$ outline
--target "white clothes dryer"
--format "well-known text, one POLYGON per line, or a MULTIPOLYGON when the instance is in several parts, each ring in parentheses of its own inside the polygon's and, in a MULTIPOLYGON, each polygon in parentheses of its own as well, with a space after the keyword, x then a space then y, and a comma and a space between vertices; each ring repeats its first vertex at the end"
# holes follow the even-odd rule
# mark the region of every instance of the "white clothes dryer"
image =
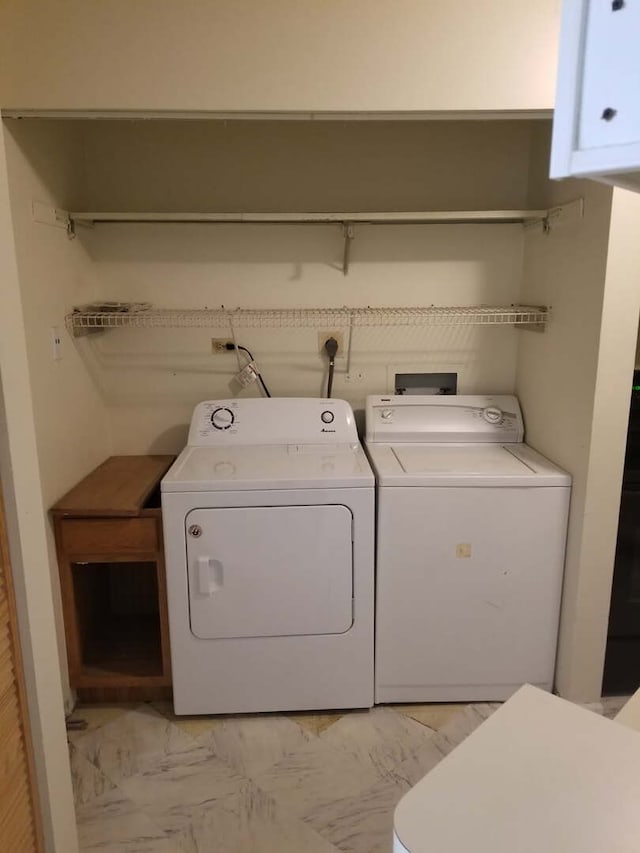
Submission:
POLYGON ((345 401, 334 399, 268 399, 202 401, 194 411, 187 445, 161 482, 174 702, 176 714, 232 713, 372 706, 373 702, 374 540, 374 477, 358 439, 352 410, 345 401))
POLYGON ((369 396, 366 411, 366 445, 377 479, 376 612, 375 702, 406 702, 504 700, 525 682, 550 690, 553 682, 570 491, 570 477, 523 442, 523 423, 518 401, 513 396, 369 396))

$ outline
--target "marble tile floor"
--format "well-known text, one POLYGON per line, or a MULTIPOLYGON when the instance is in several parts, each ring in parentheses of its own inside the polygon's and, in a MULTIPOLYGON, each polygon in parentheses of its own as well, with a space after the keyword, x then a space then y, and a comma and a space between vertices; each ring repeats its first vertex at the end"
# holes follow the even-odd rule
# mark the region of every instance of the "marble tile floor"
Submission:
MULTIPOLYGON (((417 705, 385 706, 361 712, 242 715, 227 717, 175 717, 170 703, 153 702, 135 706, 80 706, 72 716, 86 721, 87 729, 68 733, 81 850, 108 853, 389 853, 391 849, 392 814, 398 799, 497 708, 498 704, 417 705)), ((604 713, 613 716, 625 700, 616 697, 603 700, 604 713)))
POLYGON ((391 849, 392 813, 398 800, 409 788, 492 712, 497 705, 406 705, 359 712, 244 715, 229 717, 175 717, 170 703, 79 707, 73 716, 86 721, 87 729, 68 732, 81 850, 108 853, 297 853, 385 853, 391 849))

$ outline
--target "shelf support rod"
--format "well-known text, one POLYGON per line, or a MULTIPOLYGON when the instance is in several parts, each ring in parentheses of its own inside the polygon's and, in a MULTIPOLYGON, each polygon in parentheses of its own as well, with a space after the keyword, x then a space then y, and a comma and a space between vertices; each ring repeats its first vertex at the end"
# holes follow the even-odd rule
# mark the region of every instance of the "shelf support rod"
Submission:
POLYGON ((354 238, 354 228, 352 222, 343 222, 342 226, 344 242, 342 271, 344 276, 348 275, 350 256, 351 244, 354 238))
POLYGON ((348 377, 351 369, 352 341, 353 331, 354 322, 353 317, 353 312, 349 310, 348 340, 347 345, 347 353, 346 368, 345 372, 348 377))

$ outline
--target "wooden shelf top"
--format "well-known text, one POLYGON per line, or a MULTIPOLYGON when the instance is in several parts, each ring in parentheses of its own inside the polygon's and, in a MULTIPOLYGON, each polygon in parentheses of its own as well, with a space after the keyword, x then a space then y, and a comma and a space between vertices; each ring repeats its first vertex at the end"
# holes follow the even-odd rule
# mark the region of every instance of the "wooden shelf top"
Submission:
POLYGON ((176 457, 171 455, 152 455, 136 456, 111 456, 75 486, 52 507, 51 511, 59 516, 80 517, 105 517, 138 516, 143 509, 146 501, 157 486, 176 457))

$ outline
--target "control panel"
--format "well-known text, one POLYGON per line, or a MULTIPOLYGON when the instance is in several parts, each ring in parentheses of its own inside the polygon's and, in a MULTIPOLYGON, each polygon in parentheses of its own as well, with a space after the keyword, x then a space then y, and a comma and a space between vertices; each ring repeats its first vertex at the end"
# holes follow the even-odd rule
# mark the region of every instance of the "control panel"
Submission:
POLYGON ((366 442, 419 442, 423 443, 478 442, 518 443, 523 441, 524 429, 520 407, 516 397, 504 395, 490 395, 402 396, 391 395, 368 397, 366 409, 366 442))
POLYGON ((188 444, 194 446, 288 445, 293 444, 357 444, 358 438, 353 412, 347 401, 336 399, 297 398, 252 398, 233 400, 212 400, 199 403, 194 411, 189 432, 188 444))

